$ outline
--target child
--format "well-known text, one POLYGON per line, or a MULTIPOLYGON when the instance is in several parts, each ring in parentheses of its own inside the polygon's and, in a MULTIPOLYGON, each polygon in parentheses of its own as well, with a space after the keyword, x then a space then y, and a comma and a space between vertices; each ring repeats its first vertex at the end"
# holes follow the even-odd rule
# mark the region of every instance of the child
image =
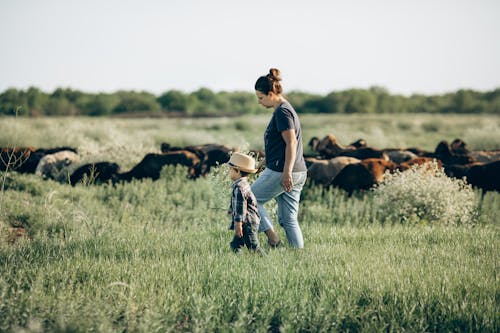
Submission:
POLYGON ((258 229, 260 221, 256 199, 250 188, 247 178, 248 174, 257 172, 254 158, 241 153, 236 152, 232 154, 228 164, 230 168, 229 177, 233 180, 232 189, 232 196, 229 211, 232 217, 232 222, 230 228, 235 230, 235 235, 230 245, 235 253, 240 253, 244 244, 251 251, 261 252, 258 237, 258 229))

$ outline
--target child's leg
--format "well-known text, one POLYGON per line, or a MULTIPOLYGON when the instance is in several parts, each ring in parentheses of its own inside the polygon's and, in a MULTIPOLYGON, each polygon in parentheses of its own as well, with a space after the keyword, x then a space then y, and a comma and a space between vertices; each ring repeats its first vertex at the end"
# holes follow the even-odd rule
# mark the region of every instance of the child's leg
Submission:
POLYGON ((253 224, 247 223, 243 223, 243 239, 246 246, 249 250, 253 250, 253 251, 257 250, 261 247, 260 246, 258 238, 258 226, 253 224))
POLYGON ((245 243, 243 236, 242 238, 238 237, 235 235, 230 243, 230 246, 233 251, 233 252, 237 253, 241 252, 242 249, 245 243))

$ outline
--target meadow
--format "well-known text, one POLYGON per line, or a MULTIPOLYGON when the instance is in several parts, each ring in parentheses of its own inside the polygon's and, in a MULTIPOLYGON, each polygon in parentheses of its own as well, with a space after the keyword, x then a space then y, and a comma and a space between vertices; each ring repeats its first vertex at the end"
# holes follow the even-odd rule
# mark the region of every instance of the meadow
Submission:
MULTIPOLYGON (((385 221, 370 192, 349 197, 340 190, 306 186, 303 192, 300 219, 306 247, 298 251, 285 246, 274 250, 267 247, 264 234, 259 237, 267 255, 262 257, 246 252, 236 256, 228 249, 231 236, 226 208, 230 196, 209 177, 188 181, 185 168, 168 167, 158 181, 145 180, 111 186, 80 185, 73 187, 30 175, 0 173, 3 189, 0 198, 0 332, 85 332, 246 331, 250 332, 387 331, 470 331, 495 332, 499 330, 499 278, 500 194, 473 192, 477 213, 474 224, 455 225, 385 221), (8 228, 23 225, 30 234, 12 243, 8 241, 8 228)), ((263 115, 249 117, 188 119, 34 118, 0 118, 0 146, 77 147, 84 163, 102 160, 117 162, 125 172, 142 159, 147 152, 159 152, 162 141, 176 145, 223 143, 246 149, 262 149, 263 133, 270 115, 263 115)), ((432 151, 440 140, 463 139, 471 149, 500 149, 500 117, 462 115, 301 115, 305 142, 332 132, 344 145, 363 137, 371 146, 380 148, 418 146, 432 151)), ((276 226, 281 239, 285 239, 282 228, 276 226)))

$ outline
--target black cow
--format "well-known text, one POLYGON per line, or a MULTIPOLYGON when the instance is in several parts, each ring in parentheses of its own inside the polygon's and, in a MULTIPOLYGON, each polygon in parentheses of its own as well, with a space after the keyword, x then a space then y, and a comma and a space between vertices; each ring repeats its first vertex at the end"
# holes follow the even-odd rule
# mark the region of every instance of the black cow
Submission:
POLYGON ((173 147, 166 143, 161 143, 161 151, 165 153, 182 150, 186 150, 196 155, 200 160, 200 164, 198 168, 196 177, 200 175, 206 175, 210 171, 211 167, 228 162, 230 157, 230 152, 235 149, 225 145, 215 144, 208 144, 191 146, 181 147, 173 147))
POLYGON ((99 162, 97 163, 92 163, 86 164, 80 167, 73 172, 70 177, 70 183, 74 186, 83 181, 81 180, 87 179, 89 183, 98 184, 106 183, 110 181, 113 182, 118 173, 120 169, 119 165, 115 163, 105 162, 99 162))
POLYGON ((463 165, 468 164, 475 162, 474 158, 472 158, 469 154, 465 153, 461 154, 454 153, 451 149, 447 141, 441 141, 437 146, 434 153, 434 156, 428 156, 430 157, 434 157, 442 161, 444 165, 461 164, 463 165))
POLYGON ((117 180, 129 181, 133 179, 137 179, 150 178, 154 180, 159 179, 162 168, 167 165, 183 165, 189 167, 189 174, 192 178, 196 176, 196 167, 200 164, 200 160, 194 153, 184 150, 174 151, 162 154, 151 153, 146 155, 140 162, 129 171, 117 175, 117 180))
POLYGON ((500 192, 500 161, 494 161, 496 162, 484 163, 475 163, 467 165, 456 164, 454 165, 444 165, 445 172, 449 177, 460 178, 458 179, 465 177, 467 182, 473 186, 482 189, 484 192, 489 191, 495 191, 500 192))

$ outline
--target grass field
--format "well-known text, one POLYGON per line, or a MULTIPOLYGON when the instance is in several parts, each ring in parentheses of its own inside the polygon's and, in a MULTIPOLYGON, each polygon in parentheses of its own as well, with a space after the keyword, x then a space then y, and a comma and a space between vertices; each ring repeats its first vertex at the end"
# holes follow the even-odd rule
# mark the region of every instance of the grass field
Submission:
MULTIPOLYGON (((228 198, 215 188, 211 177, 187 181, 184 168, 167 168, 157 182, 145 181, 109 186, 71 186, 41 179, 33 175, 0 174, 6 188, 0 195, 0 332, 70 332, 267 331, 466 331, 497 332, 499 328, 499 230, 500 193, 475 194, 478 216, 474 225, 450 226, 428 223, 406 224, 382 222, 379 210, 370 193, 349 198, 341 191, 307 186, 303 193, 300 217, 306 248, 298 252, 287 247, 272 250, 264 246, 267 255, 260 257, 246 252, 239 256, 232 254, 228 246, 231 237, 224 205, 228 198), (8 227, 24 225, 30 234, 12 244, 7 241, 8 227)), ((143 158, 144 153, 158 151, 161 141, 179 145, 215 142, 262 149, 262 135, 268 116, 225 119, 100 119, 84 118, 0 119, 0 146, 27 145, 46 147, 71 145, 79 148, 85 162, 102 160, 117 161, 125 171, 143 158)), ((311 137, 334 133, 343 144, 362 137, 375 147, 417 146, 431 150, 442 140, 464 139, 472 149, 500 149, 500 118, 493 116, 302 116, 305 142, 311 137)), ((278 225, 279 236, 284 239, 284 232, 278 225)))

